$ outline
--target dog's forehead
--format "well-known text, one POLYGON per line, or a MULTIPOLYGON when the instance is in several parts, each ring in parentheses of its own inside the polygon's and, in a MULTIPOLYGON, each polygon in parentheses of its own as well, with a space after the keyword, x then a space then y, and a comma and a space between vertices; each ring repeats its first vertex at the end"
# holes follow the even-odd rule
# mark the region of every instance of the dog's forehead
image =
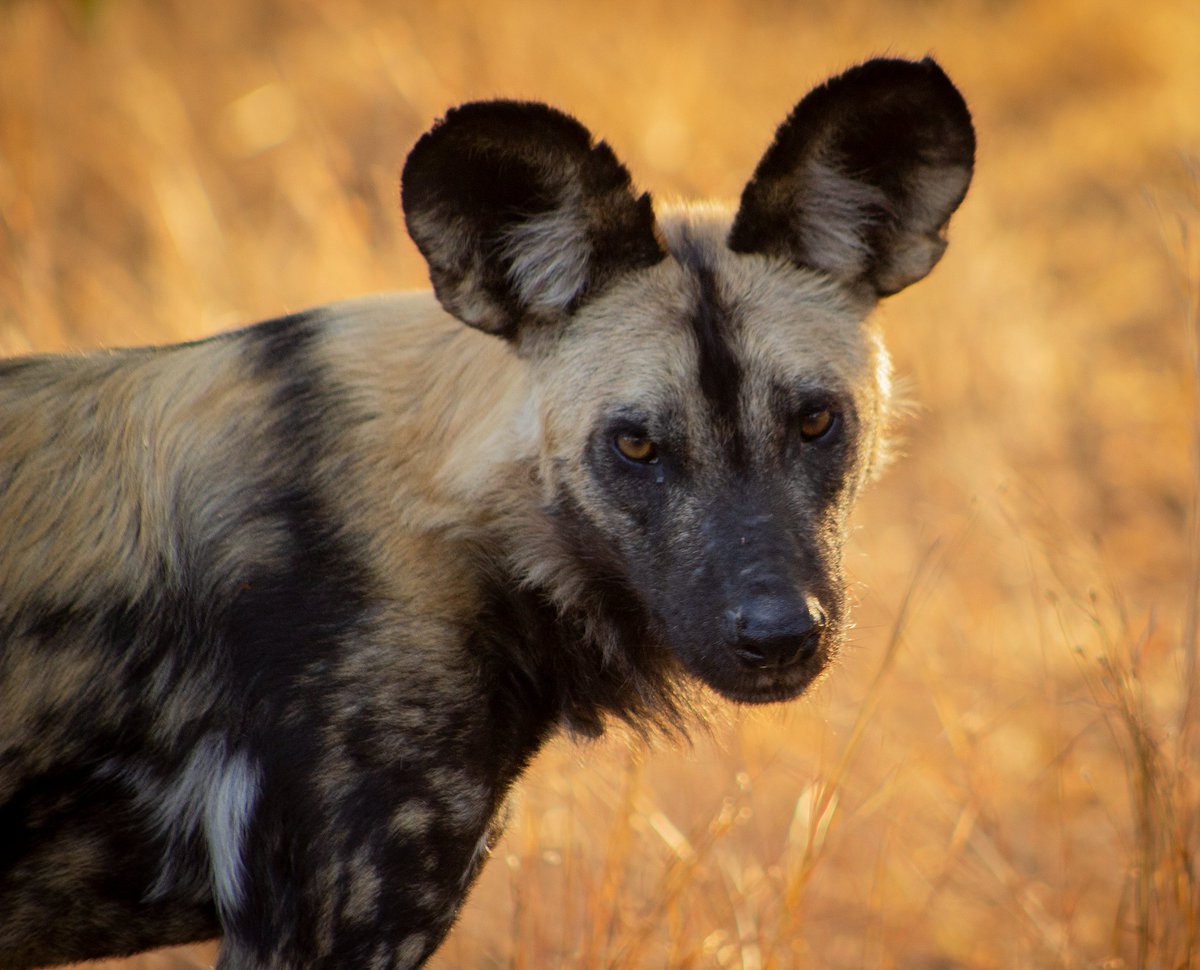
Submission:
MULTIPOLYGON (((824 274, 804 269, 778 258, 732 252, 726 244, 730 217, 717 208, 684 209, 664 224, 664 231, 676 261, 686 275, 702 282, 691 287, 695 301, 706 303, 709 323, 719 329, 719 337, 732 346, 748 379, 767 378, 791 384, 858 386, 872 354, 863 321, 872 307, 824 274)), ((698 319, 695 307, 690 319, 698 319)))
POLYGON ((723 210, 707 207, 678 210, 663 220, 662 231, 670 255, 657 266, 644 270, 585 308, 568 329, 555 360, 555 368, 568 367, 576 393, 587 384, 594 392, 587 397, 595 403, 626 402, 654 410, 694 395, 698 379, 709 394, 726 392, 743 396, 774 385, 860 393, 876 363, 877 343, 865 319, 870 308, 827 277, 772 258, 732 253, 725 243, 731 216, 723 210))

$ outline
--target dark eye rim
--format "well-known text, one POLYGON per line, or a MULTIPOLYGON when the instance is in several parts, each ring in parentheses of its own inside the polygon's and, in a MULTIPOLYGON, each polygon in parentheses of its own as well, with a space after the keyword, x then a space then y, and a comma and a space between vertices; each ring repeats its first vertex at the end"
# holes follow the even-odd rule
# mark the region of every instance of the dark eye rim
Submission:
POLYGON ((818 407, 806 409, 801 416, 799 422, 801 440, 806 444, 815 444, 830 441, 842 427, 842 412, 831 404, 827 404, 818 407), (802 429, 804 421, 811 417, 826 412, 830 413, 830 422, 820 433, 813 435, 806 434, 802 429))
POLYGON ((657 466, 660 462, 661 454, 657 443, 652 436, 635 429, 617 429, 610 434, 610 445, 613 452, 624 462, 634 467, 641 468, 657 466), (632 439, 637 439, 647 442, 651 447, 650 457, 642 459, 635 458, 627 454, 620 446, 619 442, 621 438, 632 439))

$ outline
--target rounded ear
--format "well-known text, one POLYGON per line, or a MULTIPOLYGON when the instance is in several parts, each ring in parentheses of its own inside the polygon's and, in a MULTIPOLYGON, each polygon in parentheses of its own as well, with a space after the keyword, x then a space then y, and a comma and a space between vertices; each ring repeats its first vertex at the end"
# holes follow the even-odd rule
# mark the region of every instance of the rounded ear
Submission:
POLYGON ((874 59, 824 83, 801 100, 780 128, 745 189, 728 241, 734 251, 784 257, 800 265, 822 271, 850 285, 867 285, 878 297, 892 294, 927 275, 947 246, 942 230, 965 196, 973 172, 975 139, 969 111, 960 93, 933 59, 920 61, 874 59))
POLYGON ((542 104, 505 101, 469 103, 453 110, 421 138, 408 157, 402 177, 402 202, 409 233, 428 262, 434 290, 446 310, 470 326, 512 338, 524 322, 560 320, 623 274, 658 263, 666 255, 659 242, 649 195, 635 195, 628 172, 604 142, 595 143, 587 129, 569 116, 542 104))

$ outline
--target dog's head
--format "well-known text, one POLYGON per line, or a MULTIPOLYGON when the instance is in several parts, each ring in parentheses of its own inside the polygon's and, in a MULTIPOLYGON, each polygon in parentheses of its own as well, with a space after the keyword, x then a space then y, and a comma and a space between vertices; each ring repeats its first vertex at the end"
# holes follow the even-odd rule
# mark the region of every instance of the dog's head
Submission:
POLYGON ((867 318, 876 301, 926 276, 945 250, 944 226, 965 195, 973 168, 974 136, 966 103, 933 61, 873 60, 832 79, 806 96, 782 124, 732 213, 713 207, 683 208, 655 215, 648 196, 634 193, 626 169, 574 119, 540 104, 483 101, 454 110, 413 149, 403 175, 403 200, 409 231, 428 260, 437 297, 460 321, 508 339, 529 364, 538 430, 538 471, 546 510, 577 568, 604 586, 608 607, 638 616, 693 674, 725 696, 750 703, 798 695, 830 662, 847 620, 841 556, 849 507, 879 458, 888 408, 889 368, 882 341, 867 318))

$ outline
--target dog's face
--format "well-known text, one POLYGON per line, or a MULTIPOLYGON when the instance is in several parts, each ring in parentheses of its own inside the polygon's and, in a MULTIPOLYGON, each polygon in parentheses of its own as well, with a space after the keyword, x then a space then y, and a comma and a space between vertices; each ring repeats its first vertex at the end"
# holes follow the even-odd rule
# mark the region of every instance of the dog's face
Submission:
POLYGON ((723 244, 729 222, 715 213, 681 214, 663 223, 671 258, 581 310, 574 325, 532 363, 541 420, 542 469, 550 507, 596 571, 611 575, 690 671, 724 695, 740 701, 781 700, 798 694, 829 662, 846 621, 840 553, 850 504, 876 453, 886 399, 887 364, 880 340, 862 319, 864 309, 816 274, 758 256, 731 254, 723 244))
POLYGON ((410 230, 429 261, 438 297, 460 320, 510 339, 531 367, 543 503, 576 563, 607 590, 608 605, 637 617, 694 675, 731 700, 762 703, 796 696, 828 665, 847 622, 841 555, 850 504, 879 456, 888 406, 888 361, 878 334, 866 319, 876 300, 924 276, 942 254, 942 228, 967 191, 975 145, 968 114, 955 88, 932 62, 874 61, 833 80, 806 97, 781 127, 733 214, 710 208, 675 211, 656 222, 647 197, 634 195, 625 169, 576 122, 543 106, 493 102, 459 108, 420 142, 405 169, 404 196, 410 230))

